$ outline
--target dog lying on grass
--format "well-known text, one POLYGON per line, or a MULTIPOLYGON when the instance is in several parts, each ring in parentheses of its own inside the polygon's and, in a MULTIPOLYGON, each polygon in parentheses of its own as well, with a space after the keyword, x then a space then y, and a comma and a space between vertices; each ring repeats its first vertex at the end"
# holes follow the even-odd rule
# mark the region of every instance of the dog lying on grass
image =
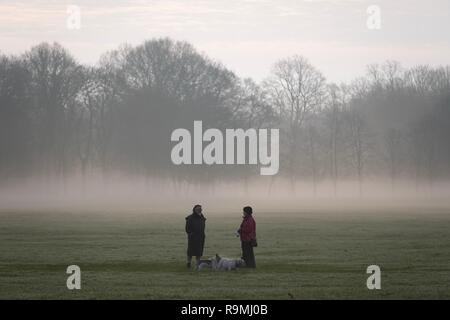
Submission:
POLYGON ((208 259, 201 259, 199 262, 197 270, 200 271, 205 269, 220 270, 228 271, 237 269, 238 268, 245 267, 245 262, 241 259, 235 259, 220 257, 217 253, 214 258, 208 259))
POLYGON ((245 267, 245 262, 241 259, 233 259, 229 258, 221 257, 217 254, 216 255, 212 260, 212 269, 215 270, 225 270, 227 271, 234 270, 241 267, 245 267))

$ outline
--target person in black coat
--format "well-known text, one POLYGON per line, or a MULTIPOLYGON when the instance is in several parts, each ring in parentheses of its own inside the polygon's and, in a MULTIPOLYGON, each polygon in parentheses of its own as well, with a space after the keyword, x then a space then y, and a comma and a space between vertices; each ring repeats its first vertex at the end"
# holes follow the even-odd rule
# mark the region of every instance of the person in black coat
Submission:
POLYGON ((203 251, 205 239, 205 221, 206 219, 202 213, 202 209, 201 205, 195 205, 192 214, 186 217, 186 224, 185 229, 188 236, 187 261, 187 267, 190 268, 191 266, 191 261, 193 256, 196 256, 197 268, 199 264, 201 256, 203 255, 203 251))

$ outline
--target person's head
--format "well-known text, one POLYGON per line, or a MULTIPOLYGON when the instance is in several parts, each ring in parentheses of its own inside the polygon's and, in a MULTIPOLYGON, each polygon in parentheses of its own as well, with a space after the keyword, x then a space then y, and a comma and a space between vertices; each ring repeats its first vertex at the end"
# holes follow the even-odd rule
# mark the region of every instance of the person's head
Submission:
POLYGON ((195 213, 199 215, 202 213, 202 206, 198 204, 194 206, 193 209, 193 213, 195 213))
POLYGON ((243 208, 243 212, 244 216, 251 216, 253 212, 252 207, 248 206, 247 206, 243 208))

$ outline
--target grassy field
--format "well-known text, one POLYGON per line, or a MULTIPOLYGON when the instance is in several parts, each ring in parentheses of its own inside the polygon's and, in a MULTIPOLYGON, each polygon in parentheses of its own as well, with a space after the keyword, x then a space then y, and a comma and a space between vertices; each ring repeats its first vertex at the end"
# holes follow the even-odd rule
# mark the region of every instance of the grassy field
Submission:
MULTIPOLYGON (((190 271, 185 268, 185 253, 184 214, 156 214, 134 213, 119 215, 102 212, 0 212, 0 299, 108 299, 113 298, 136 299, 375 299, 450 298, 450 212, 423 210, 413 212, 368 211, 355 213, 311 212, 256 213, 259 247, 255 249, 258 269, 229 272, 190 271), (382 268, 382 290, 368 290, 366 286, 366 267, 374 263, 382 268), (82 289, 69 291, 66 287, 66 267, 73 264, 79 265, 82 273, 82 289)), ((216 253, 231 257, 240 257, 240 244, 233 234, 240 222, 240 215, 208 214, 205 256, 211 256, 216 253)))

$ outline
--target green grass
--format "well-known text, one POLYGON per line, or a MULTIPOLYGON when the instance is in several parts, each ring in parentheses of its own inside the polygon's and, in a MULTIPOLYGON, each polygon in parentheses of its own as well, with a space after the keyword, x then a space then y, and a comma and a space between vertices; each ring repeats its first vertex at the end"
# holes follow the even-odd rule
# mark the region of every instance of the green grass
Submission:
MULTIPOLYGON (((256 214, 259 247, 255 249, 258 269, 229 272, 188 271, 185 266, 186 241, 183 214, 128 214, 47 212, 0 212, 0 299, 39 299, 240 299, 371 299, 431 299, 450 299, 450 212, 428 212, 422 209, 418 212, 364 212, 343 214, 330 212, 268 213, 256 214), (374 263, 382 268, 382 290, 368 290, 366 286, 366 267, 374 263), (66 287, 66 267, 73 264, 79 265, 82 272, 82 289, 69 291, 66 287)), ((240 257, 240 244, 233 234, 240 222, 240 217, 216 213, 208 215, 205 255, 210 257, 216 253, 231 257, 240 257)))

